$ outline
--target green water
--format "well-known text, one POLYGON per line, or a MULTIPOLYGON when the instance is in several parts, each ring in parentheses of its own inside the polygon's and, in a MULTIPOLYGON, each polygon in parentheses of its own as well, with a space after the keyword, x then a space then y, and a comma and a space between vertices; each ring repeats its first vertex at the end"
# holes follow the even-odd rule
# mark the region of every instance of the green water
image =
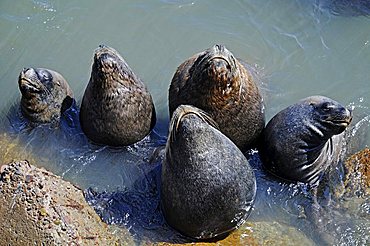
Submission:
MULTIPOLYGON (((362 15, 345 14, 345 9, 337 16, 328 6, 329 0, 304 0, 186 1, 167 0, 107 1, 82 0, 78 1, 52 1, 0 0, 0 106, 4 112, 20 98, 17 83, 18 75, 23 67, 46 67, 60 72, 70 84, 79 103, 89 79, 93 52, 100 44, 106 44, 118 50, 138 76, 145 82, 153 96, 159 121, 156 127, 156 143, 149 141, 125 150, 108 150, 89 146, 84 139, 69 141, 65 135, 63 140, 55 139, 59 133, 46 135, 36 131, 21 136, 27 148, 37 153, 46 167, 85 188, 92 187, 103 190, 129 189, 147 169, 136 167, 146 163, 155 148, 165 141, 168 121, 167 92, 170 81, 178 65, 192 55, 217 43, 223 44, 237 56, 256 66, 263 82, 262 86, 265 96, 267 120, 283 108, 307 96, 319 94, 330 97, 353 109, 355 121, 363 129, 355 136, 358 150, 370 145, 369 123, 370 105, 370 19, 362 15)), ((262 185, 258 192, 263 192, 250 219, 255 220, 264 219, 282 221, 304 230, 305 224, 295 219, 290 210, 273 208, 284 202, 275 204, 267 200, 271 189, 262 185)), ((345 244, 369 242, 369 208, 364 221, 354 216, 348 215, 355 225, 346 230, 351 239, 339 241, 345 244)), ((306 234, 313 239, 315 234, 308 227, 306 234)), ((288 209, 295 205, 287 204, 288 209)))

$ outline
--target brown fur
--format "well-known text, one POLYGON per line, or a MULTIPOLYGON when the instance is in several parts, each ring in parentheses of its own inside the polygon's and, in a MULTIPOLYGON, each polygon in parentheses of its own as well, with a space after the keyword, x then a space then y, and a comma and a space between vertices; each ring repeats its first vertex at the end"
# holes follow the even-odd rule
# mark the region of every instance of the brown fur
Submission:
POLYGON ((63 76, 53 70, 41 68, 26 68, 21 71, 18 82, 19 88, 22 94, 21 103, 21 108, 22 114, 34 124, 45 123, 58 123, 63 112, 72 105, 73 97, 73 93, 67 82, 63 77, 63 76))
POLYGON ((178 106, 184 104, 192 105, 206 111, 217 123, 223 133, 227 136, 240 148, 244 150, 252 147, 263 129, 265 122, 263 101, 261 95, 248 66, 243 62, 238 60, 224 47, 216 44, 215 46, 203 52, 194 55, 179 66, 172 80, 169 90, 169 110, 171 115, 178 106), (226 64, 225 66, 211 65, 212 59, 218 59, 214 62, 222 62, 226 64), (211 64, 208 68, 203 64, 207 63, 211 64))
POLYGON ((117 146, 124 146, 132 144, 140 140, 146 136, 154 126, 156 120, 154 107, 152 98, 146 87, 143 83, 132 71, 128 65, 118 52, 111 48, 106 46, 101 46, 95 52, 90 81, 85 91, 81 105, 80 120, 82 129, 89 138, 96 143, 117 146))

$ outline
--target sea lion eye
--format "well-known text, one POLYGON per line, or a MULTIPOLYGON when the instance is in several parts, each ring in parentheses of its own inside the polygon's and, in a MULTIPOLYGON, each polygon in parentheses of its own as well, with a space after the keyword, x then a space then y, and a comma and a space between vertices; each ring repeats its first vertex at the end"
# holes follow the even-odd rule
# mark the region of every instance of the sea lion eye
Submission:
POLYGON ((325 103, 323 103, 321 107, 323 111, 327 112, 331 110, 332 108, 333 110, 333 105, 331 103, 327 102, 325 103))
POLYGON ((48 71, 44 70, 40 70, 39 72, 39 76, 41 80, 42 79, 45 81, 50 81, 52 80, 52 76, 51 75, 48 71))

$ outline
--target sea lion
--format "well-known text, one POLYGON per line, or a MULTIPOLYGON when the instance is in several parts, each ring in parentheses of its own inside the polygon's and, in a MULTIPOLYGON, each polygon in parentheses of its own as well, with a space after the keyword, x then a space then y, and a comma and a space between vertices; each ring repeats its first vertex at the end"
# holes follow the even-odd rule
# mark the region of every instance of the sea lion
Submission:
POLYGON ((171 82, 169 89, 169 111, 171 116, 178 106, 182 104, 188 104, 200 108, 210 115, 217 123, 220 130, 234 142, 237 146, 243 150, 251 148, 256 141, 264 127, 265 121, 263 100, 251 72, 251 68, 244 62, 235 58, 233 54, 222 45, 214 45, 213 47, 206 50, 191 57, 179 66, 171 82))
POLYGON ((285 180, 292 182, 301 182, 316 186, 327 167, 331 165, 335 165, 339 160, 342 144, 344 140, 344 131, 350 123, 352 119, 352 115, 350 111, 332 99, 322 96, 310 96, 290 106, 276 114, 269 122, 263 132, 259 149, 264 168, 271 173, 285 180))
POLYGON ((24 68, 20 73, 18 81, 19 88, 22 94, 21 101, 21 111, 25 118, 27 118, 32 124, 49 123, 58 123, 62 114, 66 109, 70 108, 73 102, 73 93, 67 82, 62 75, 55 71, 43 68, 24 68))
POLYGON ((96 143, 114 146, 126 146, 137 142, 145 137, 155 125, 156 119, 154 106, 151 95, 143 83, 133 72, 126 62, 118 52, 112 48, 101 44, 95 51, 90 80, 85 91, 81 104, 80 119, 82 129, 88 138, 96 143))
POLYGON ((249 215, 255 198, 256 188, 256 180, 254 172, 243 154, 233 142, 218 130, 215 122, 203 111, 192 106, 180 105, 173 114, 170 125, 170 129, 165 152, 165 156, 162 164, 161 187, 161 201, 163 213, 168 224, 186 236, 198 239, 209 239, 227 234, 243 223, 249 215))

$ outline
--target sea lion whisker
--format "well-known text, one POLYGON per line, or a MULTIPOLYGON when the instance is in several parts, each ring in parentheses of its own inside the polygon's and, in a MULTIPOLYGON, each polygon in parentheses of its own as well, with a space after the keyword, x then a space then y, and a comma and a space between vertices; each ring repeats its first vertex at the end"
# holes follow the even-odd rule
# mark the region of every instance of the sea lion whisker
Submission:
POLYGON ((239 88, 239 93, 238 98, 240 101, 242 92, 243 85, 244 84, 240 83, 239 88))

